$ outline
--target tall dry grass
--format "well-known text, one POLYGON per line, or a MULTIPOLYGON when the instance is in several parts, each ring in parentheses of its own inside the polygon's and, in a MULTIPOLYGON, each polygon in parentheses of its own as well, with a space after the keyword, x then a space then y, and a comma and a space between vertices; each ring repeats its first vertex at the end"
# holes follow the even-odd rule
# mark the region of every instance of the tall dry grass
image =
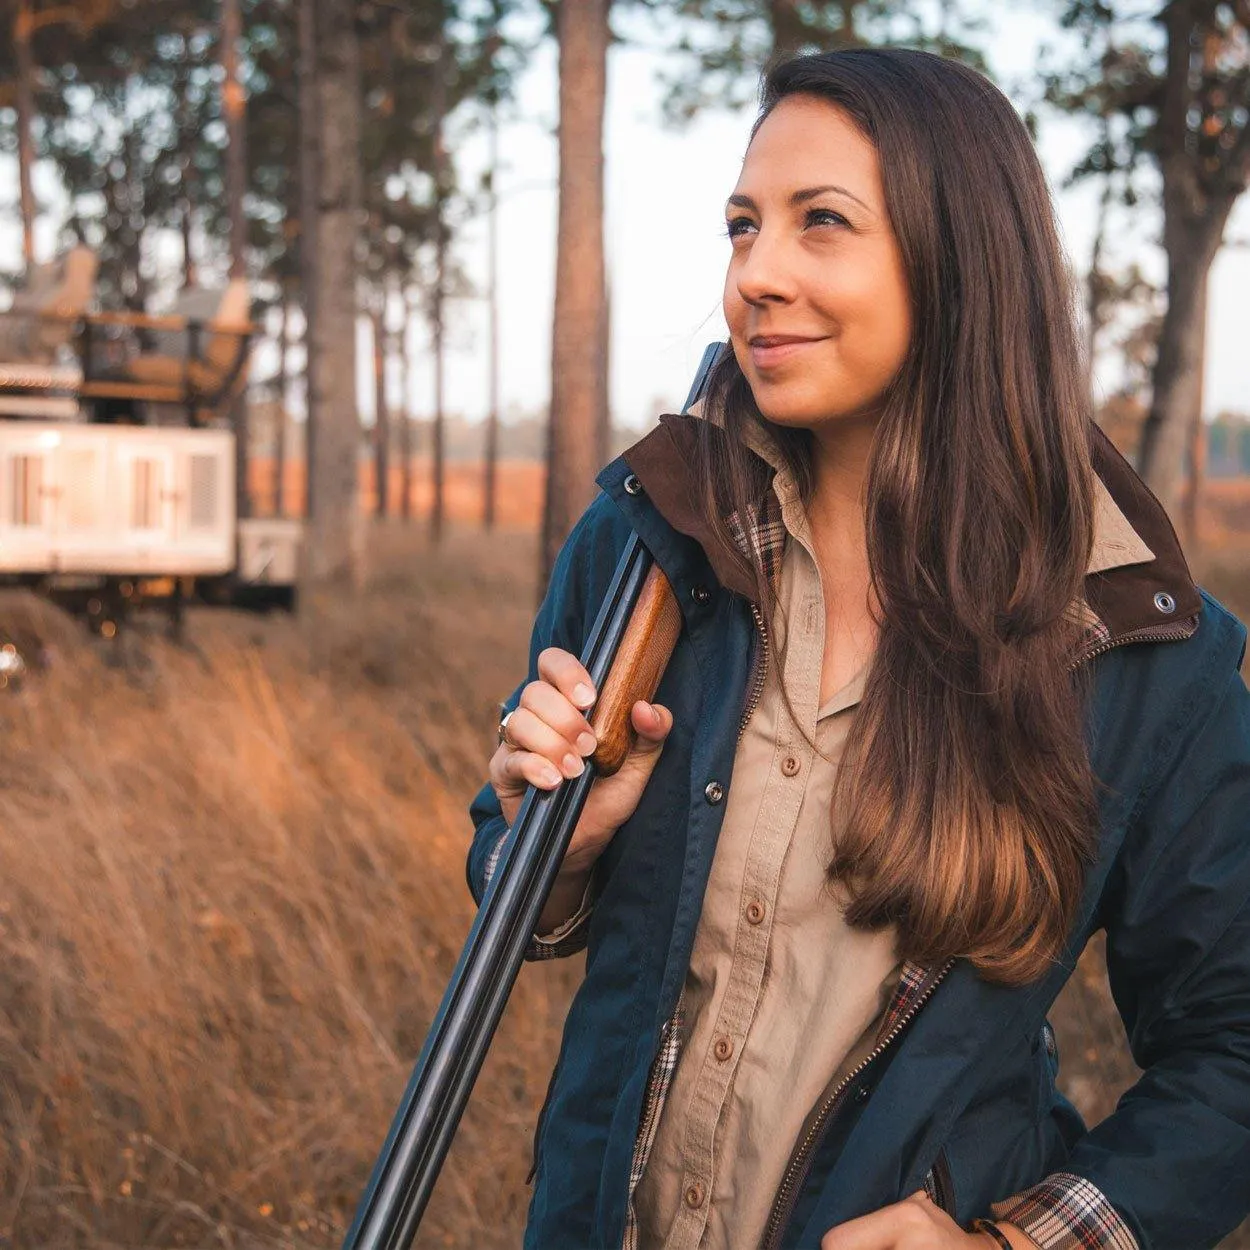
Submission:
MULTIPOLYGON (((39 604, 8 599, 0 618, 31 655, 45 648, 49 667, 0 700, 4 752, 0 790, 0 1238, 17 1245, 338 1245, 472 917, 463 874, 468 798, 480 783, 493 727, 492 704, 522 673, 533 590, 509 604, 532 561, 532 541, 512 539, 468 562, 455 537, 442 555, 383 553, 377 585, 356 603, 320 602, 299 623, 192 615, 192 650, 133 634, 112 665, 70 625, 39 604)), ((532 1118, 547 1079, 571 969, 527 969, 423 1228, 420 1245, 507 1246, 519 1241, 532 1118)))
MULTIPOLYGON (((473 914, 463 877, 468 801, 481 783, 492 744, 495 706, 521 676, 534 604, 535 541, 529 533, 481 534, 454 526, 440 552, 397 524, 373 530, 368 587, 358 596, 309 601, 296 620, 193 611, 187 646, 169 644, 152 624, 108 646, 32 598, 0 596, 0 626, 40 668, 18 692, 0 690, 0 1246, 334 1247, 344 1230, 473 914)), ((580 961, 526 967, 417 1243, 489 1250, 520 1243, 532 1128, 580 961)), ((1092 1120, 1107 1114, 1134 1075, 1095 945, 1056 1010, 1066 1089, 1092 1120)), ((1208 578, 1242 616, 1250 612, 1250 563, 1225 550, 1208 578)))

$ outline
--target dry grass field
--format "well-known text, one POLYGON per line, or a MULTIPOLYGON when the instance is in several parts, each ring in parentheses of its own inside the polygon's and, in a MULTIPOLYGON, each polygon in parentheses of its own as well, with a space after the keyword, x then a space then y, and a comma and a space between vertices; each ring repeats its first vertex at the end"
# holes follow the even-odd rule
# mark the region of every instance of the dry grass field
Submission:
MULTIPOLYGON (((0 597, 0 628, 33 664, 20 690, 0 691, 0 881, 0 1245, 93 1247, 337 1247, 473 914, 463 875, 468 800, 482 782, 498 702, 522 675, 533 605, 534 536, 507 529, 490 540, 460 520, 437 552, 396 522, 377 528, 367 586, 358 597, 313 599, 295 619, 192 610, 185 645, 169 643, 155 620, 104 644, 40 602, 16 593, 0 597)), ((417 1244, 490 1250, 518 1244, 526 1203, 530 1137, 579 961, 526 967, 417 1244)), ((1057 1021, 1068 1089, 1090 1116, 1104 1115, 1132 1074, 1094 950, 1062 1002, 1057 1021)), ((1234 545, 1213 573, 1219 594, 1250 614, 1250 579, 1234 545)), ((456 494, 452 517, 476 511, 468 488, 456 494)))

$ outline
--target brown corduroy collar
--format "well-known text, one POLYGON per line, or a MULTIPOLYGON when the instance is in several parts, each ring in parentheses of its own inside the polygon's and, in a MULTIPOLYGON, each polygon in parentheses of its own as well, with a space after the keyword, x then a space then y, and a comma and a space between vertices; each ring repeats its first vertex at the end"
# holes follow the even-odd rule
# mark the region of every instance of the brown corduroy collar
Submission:
MULTIPOLYGON (((1164 509, 1107 438, 1096 426, 1092 438, 1093 466, 1112 507, 1099 490, 1100 549, 1095 551, 1085 582, 1085 601, 1095 618, 1086 654, 1125 642, 1184 637, 1196 630, 1201 601, 1176 535, 1164 509)), ((625 460, 658 511, 673 528, 699 542, 722 585, 751 599, 756 589, 739 574, 731 551, 707 525, 697 503, 699 492, 692 476, 693 450, 700 414, 661 415, 658 426, 624 452, 625 460)), ((719 424, 706 422, 721 437, 729 437, 719 424)))

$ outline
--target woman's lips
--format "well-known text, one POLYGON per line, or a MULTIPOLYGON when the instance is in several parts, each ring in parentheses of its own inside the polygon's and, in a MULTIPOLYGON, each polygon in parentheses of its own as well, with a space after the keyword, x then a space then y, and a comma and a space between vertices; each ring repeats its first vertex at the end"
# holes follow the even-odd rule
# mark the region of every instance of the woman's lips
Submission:
POLYGON ((788 341, 769 343, 765 340, 750 342, 750 349, 753 365, 758 369, 766 369, 783 363, 823 340, 817 339, 794 339, 788 341))

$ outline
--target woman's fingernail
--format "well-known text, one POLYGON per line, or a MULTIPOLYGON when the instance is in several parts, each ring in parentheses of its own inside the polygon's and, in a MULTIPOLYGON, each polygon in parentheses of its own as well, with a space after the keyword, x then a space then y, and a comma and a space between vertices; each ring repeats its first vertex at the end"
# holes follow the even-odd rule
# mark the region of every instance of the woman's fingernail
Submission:
POLYGON ((563 764, 563 768, 566 775, 572 777, 579 775, 584 771, 584 763, 579 757, 571 753, 564 755, 563 764))
POLYGON ((589 732, 584 731, 577 736, 576 745, 578 750, 583 756, 592 754, 596 748, 597 744, 597 740, 594 734, 589 732))
POLYGON ((540 771, 540 775, 542 782, 548 785, 558 785, 563 779, 561 774, 554 766, 546 765, 540 771))
POLYGON ((576 705, 583 708, 590 706, 594 701, 594 691, 590 686, 583 682, 579 682, 574 688, 572 694, 573 700, 576 705))

